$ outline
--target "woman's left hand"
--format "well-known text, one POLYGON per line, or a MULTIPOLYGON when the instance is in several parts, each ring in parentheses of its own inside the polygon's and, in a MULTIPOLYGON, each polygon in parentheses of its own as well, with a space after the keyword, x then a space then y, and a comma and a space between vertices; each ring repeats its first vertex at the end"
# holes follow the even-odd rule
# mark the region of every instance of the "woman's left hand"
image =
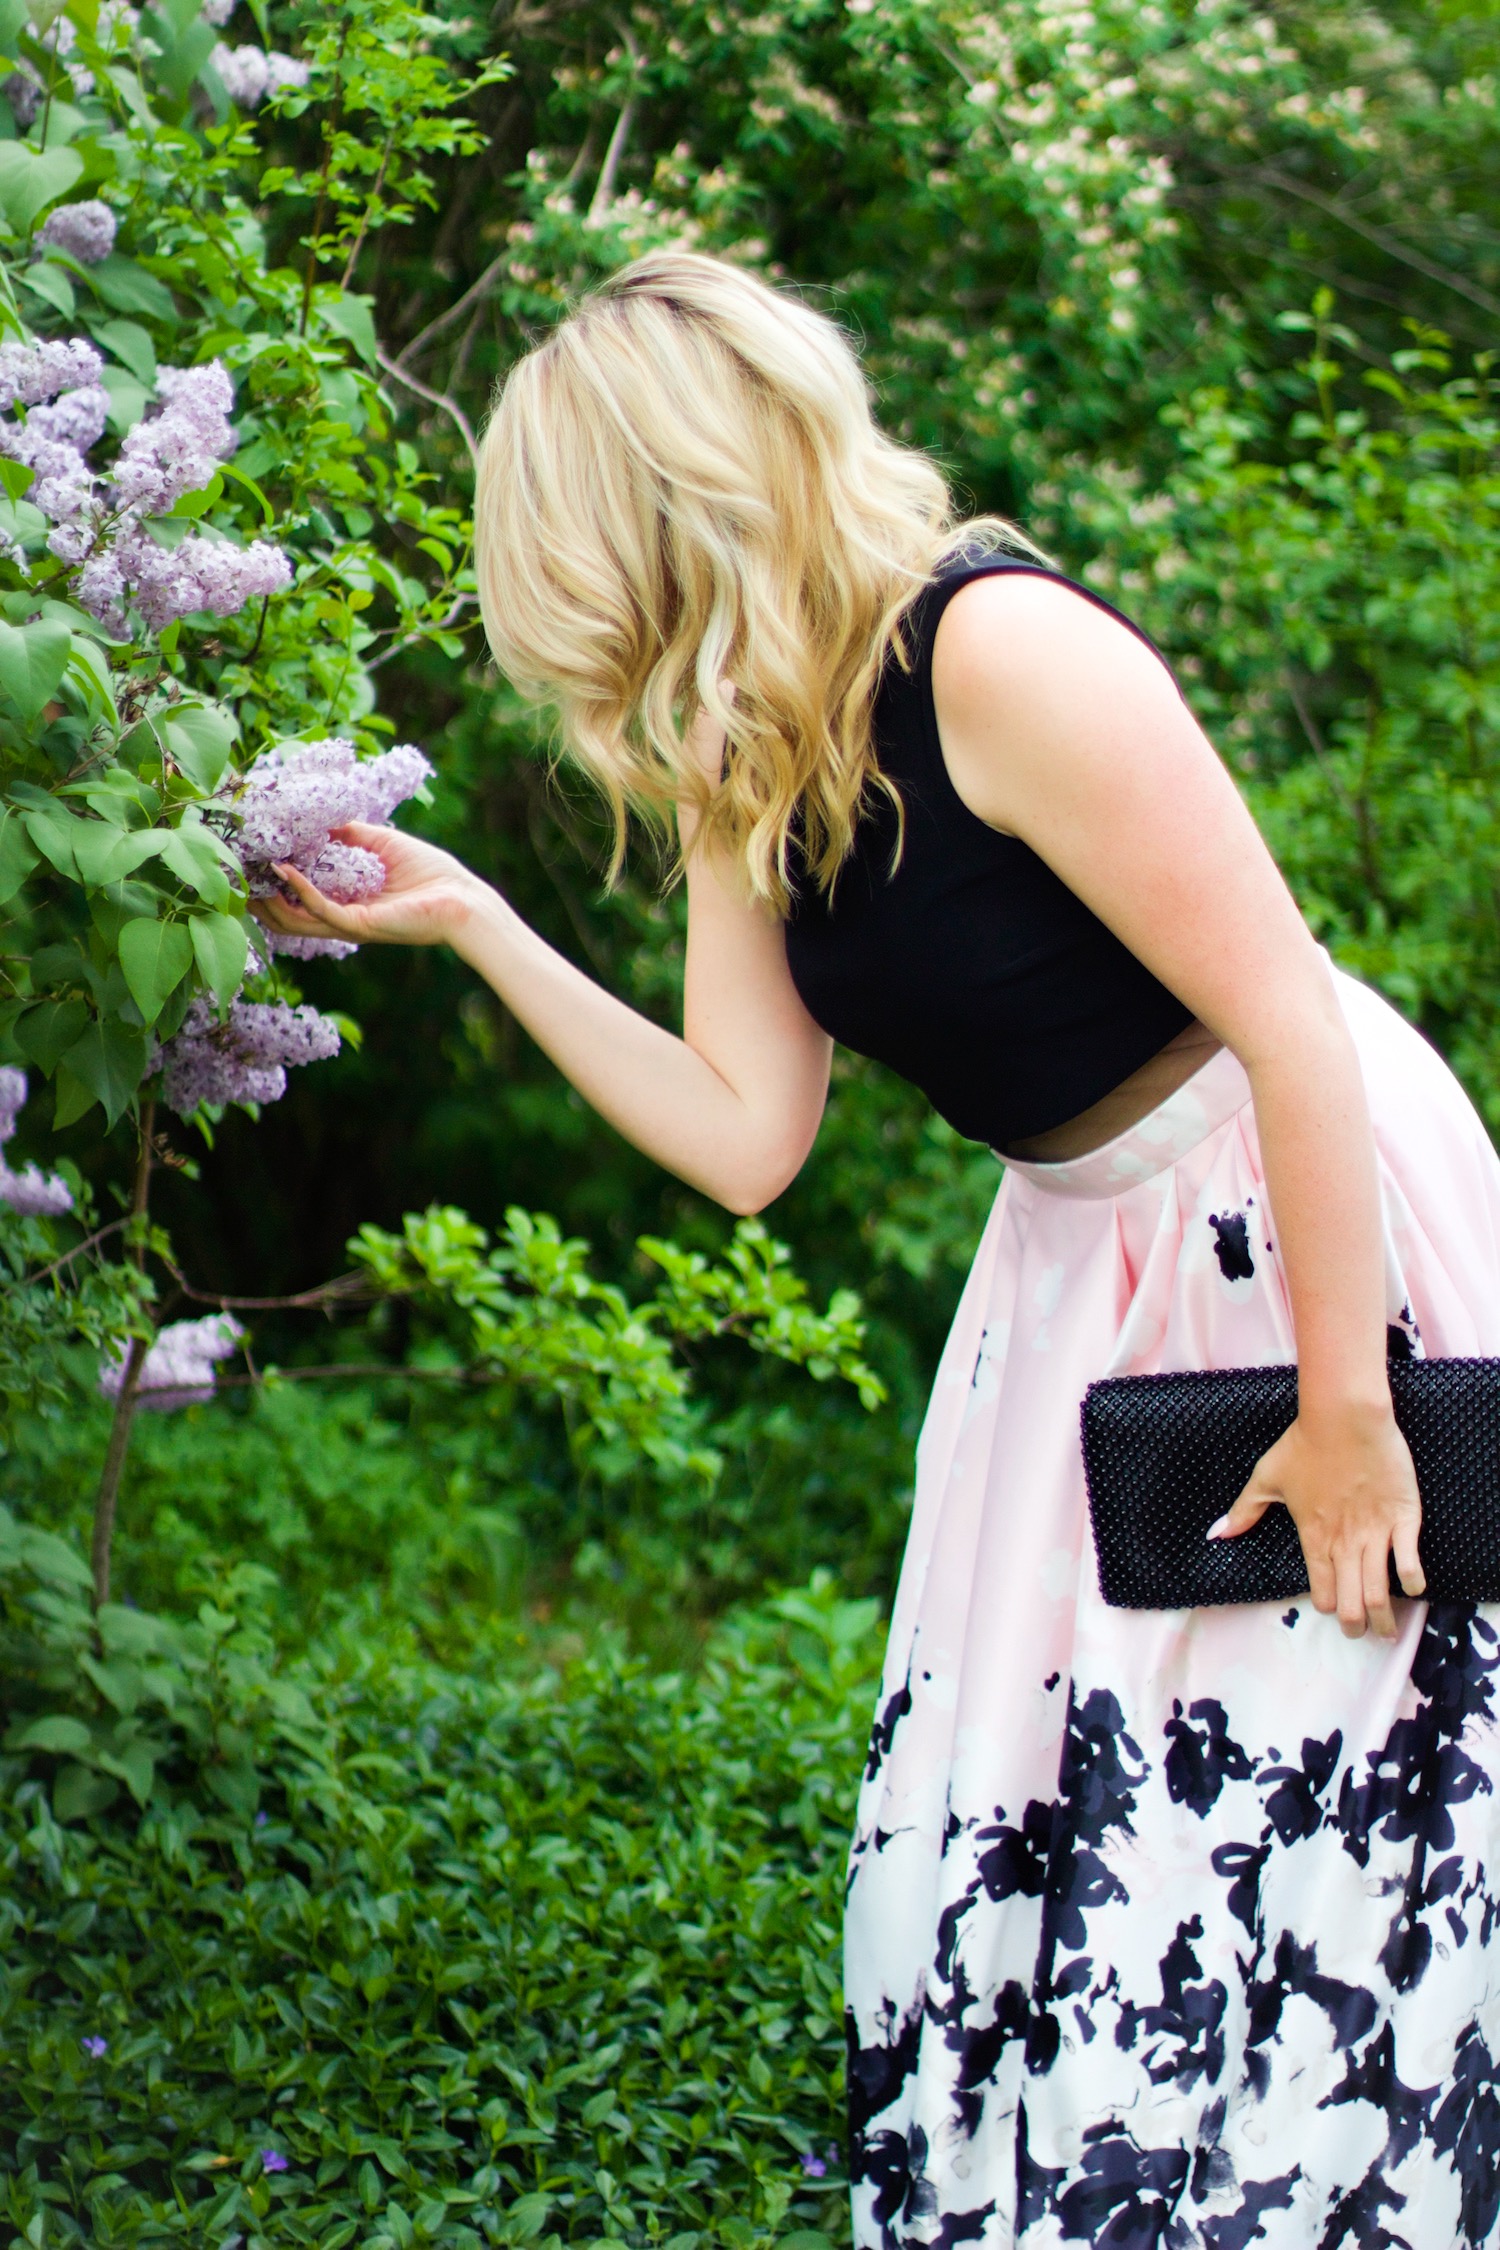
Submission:
POLYGON ((1393 1637, 1397 1628, 1388 1578, 1388 1558, 1393 1548, 1401 1584, 1408 1596, 1420 1596, 1426 1585, 1417 1547, 1422 1507, 1410 1453, 1388 1405, 1305 1411, 1259 1461, 1240 1499, 1209 1535, 1232 1538, 1251 1529, 1274 1501, 1283 1501, 1295 1522, 1305 1556, 1313 1604, 1323 1614, 1337 1613, 1344 1634, 1359 1638, 1370 1624, 1382 1636, 1393 1637))

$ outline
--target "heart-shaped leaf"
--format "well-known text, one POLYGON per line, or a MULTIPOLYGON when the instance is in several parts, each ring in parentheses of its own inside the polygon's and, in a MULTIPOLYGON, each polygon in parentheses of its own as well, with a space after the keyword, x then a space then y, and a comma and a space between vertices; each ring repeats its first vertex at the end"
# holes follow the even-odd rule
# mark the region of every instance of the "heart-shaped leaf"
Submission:
POLYGON ((75 185, 85 170, 81 156, 71 147, 57 147, 39 153, 20 141, 0 142, 0 210, 16 233, 27 234, 43 211, 75 185))
POLYGON ((64 1058, 67 1069, 103 1107, 110 1127, 124 1111, 144 1074, 147 1054, 147 1032, 112 1018, 93 1022, 64 1058))
POLYGON ((194 957, 194 942, 182 921, 138 918, 126 923, 119 936, 118 954, 129 990, 147 1023, 154 1023, 166 1000, 190 968, 194 957))
POLYGON ((233 997, 243 980, 248 956, 248 934, 243 920, 230 915, 216 913, 192 917, 189 925, 193 950, 204 979, 218 1000, 225 1001, 233 997))
MULTIPOLYGON (((0 623, 0 687, 28 726, 34 723, 59 686, 71 651, 71 633, 60 621, 43 619, 21 627, 0 623)), ((0 157, 8 144, 0 143, 0 157)))
POLYGON ((211 793, 223 778, 239 730, 229 713, 214 703, 179 705, 158 724, 163 743, 178 768, 203 792, 211 793))
POLYGON ((21 1051, 49 1076, 57 1063, 79 1037, 88 1022, 88 1009, 82 1000, 44 1001, 28 1009, 16 1022, 13 1034, 21 1051))

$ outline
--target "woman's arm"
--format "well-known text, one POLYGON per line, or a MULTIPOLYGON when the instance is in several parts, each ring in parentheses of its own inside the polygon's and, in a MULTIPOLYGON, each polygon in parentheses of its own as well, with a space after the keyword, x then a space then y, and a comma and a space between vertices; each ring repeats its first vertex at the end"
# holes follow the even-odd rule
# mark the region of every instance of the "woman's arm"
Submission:
POLYGON ((1227 1522, 1230 1533, 1247 1530, 1274 1498, 1284 1498, 1299 1527, 1315 1604, 1353 1632, 1394 1630, 1386 1570, 1392 1542, 1404 1586, 1420 1592, 1419 1501, 1409 1455, 1395 1425, 1385 1367, 1384 1261, 1374 1144, 1358 1060, 1322 957, 1228 775, 1154 655, 1121 624, 1055 581, 1021 575, 974 580, 953 598, 938 627, 933 686, 945 758, 958 793, 989 824, 1022 837, 1242 1062, 1249 1077, 1298 1346, 1300 1414, 1288 1435, 1266 1456, 1227 1522))
POLYGON ((339 834, 383 857, 387 886, 375 899, 336 907, 292 868, 279 870, 305 907, 268 899, 257 909, 271 926, 290 933, 341 936, 364 942, 449 943, 484 979, 584 1097, 626 1137, 669 1170, 737 1213, 757 1211, 792 1181, 813 1144, 826 1097, 832 1043, 804 1010, 789 977, 781 922, 768 910, 747 900, 721 858, 700 848, 686 859, 689 914, 683 1038, 674 1036, 605 991, 542 940, 496 892, 449 855, 396 831, 355 825, 339 834))

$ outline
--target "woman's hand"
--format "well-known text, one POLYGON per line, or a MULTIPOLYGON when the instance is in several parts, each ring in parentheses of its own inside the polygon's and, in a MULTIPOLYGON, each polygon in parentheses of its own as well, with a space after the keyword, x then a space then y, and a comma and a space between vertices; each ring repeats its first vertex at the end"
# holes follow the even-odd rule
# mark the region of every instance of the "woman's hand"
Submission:
POLYGON ((1336 1612, 1346 1636, 1360 1637, 1368 1624, 1387 1638, 1397 1630, 1388 1579, 1388 1557, 1393 1547, 1400 1580, 1408 1596, 1419 1596, 1426 1585, 1418 1551, 1421 1505, 1412 1459, 1389 1406, 1303 1413, 1259 1461, 1242 1495, 1209 1536, 1234 1537, 1251 1529, 1274 1501, 1284 1501, 1297 1527, 1306 1561, 1313 1604, 1324 1615, 1336 1612))
POLYGON ((436 944, 457 942, 484 901, 494 902, 494 893, 457 859, 433 846, 392 828, 353 822, 332 831, 335 839, 378 855, 387 870, 384 889, 369 899, 342 905, 327 898, 296 868, 278 864, 276 872, 302 903, 296 906, 277 896, 255 901, 254 912, 265 925, 285 935, 335 937, 362 943, 436 944))

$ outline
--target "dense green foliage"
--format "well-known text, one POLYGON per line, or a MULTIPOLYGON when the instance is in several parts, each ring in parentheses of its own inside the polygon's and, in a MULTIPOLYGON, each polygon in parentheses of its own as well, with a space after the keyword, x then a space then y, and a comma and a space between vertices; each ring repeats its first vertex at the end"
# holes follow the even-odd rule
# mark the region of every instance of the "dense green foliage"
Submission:
POLYGON ((1315 927, 1431 1032, 1499 1125, 1497 422, 1489 349, 1500 304, 1499 20, 1472 0, 1260 11, 1239 0, 791 0, 413 8, 402 0, 254 0, 218 29, 192 0, 160 0, 138 23, 87 0, 0 0, 0 52, 38 96, 0 102, 0 339, 88 337, 104 359, 106 470, 171 368, 220 359, 234 380, 237 451, 144 528, 157 547, 272 540, 293 566, 289 589, 230 614, 101 621, 48 537, 27 466, 0 452, 0 1055, 31 1079, 10 1159, 61 1174, 72 1217, 0 1217, 0 1784, 4 1790, 0 2192, 16 2242, 751 2244, 838 2233, 834 2029, 838 1872, 873 1657, 873 1609, 891 1586, 924 1388, 997 1173, 879 1070, 841 1057, 819 1148, 764 1230, 731 1225, 617 1141, 451 958, 386 952, 256 971, 247 994, 337 1010, 347 1043, 271 1107, 147 1113, 158 1039, 244 973, 245 895, 223 792, 268 743, 346 732, 368 753, 409 737, 438 769, 414 822, 500 884, 552 942, 664 1022, 678 1009, 683 911, 644 851, 606 896, 599 813, 481 652, 468 559, 469 450, 492 383, 591 277, 656 241, 689 239, 805 286, 859 332, 887 426, 944 460, 964 507, 1004 509, 1155 632, 1237 774, 1315 927), (116 1415, 96 1389, 105 1344, 210 1309, 226 1292, 251 1330, 215 1400, 129 1421, 109 1602, 82 1558, 116 1415), (94 264, 43 237, 49 211, 105 200, 119 233, 94 264), (237 106, 219 37, 297 58, 263 102, 237 106), (765 1604, 824 1564, 839 1582, 765 1604))
POLYGON ((788 2244, 819 2250, 842 2230, 837 1937, 848 1786, 871 1688, 874 1605, 839 1602, 825 1587, 719 1635, 694 1676, 665 1675, 604 1646, 587 1655, 520 1651, 455 1674, 398 1645, 372 1653, 351 1633, 302 1657, 284 1679, 317 1708, 316 1725, 280 1725, 259 1813, 181 1794, 124 1831, 58 1827, 39 1788, 6 1766, 0 1852, 0 2108, 6 2139, 0 2206, 18 2241, 97 2245, 213 2242, 386 2246, 621 2240, 788 2244))

